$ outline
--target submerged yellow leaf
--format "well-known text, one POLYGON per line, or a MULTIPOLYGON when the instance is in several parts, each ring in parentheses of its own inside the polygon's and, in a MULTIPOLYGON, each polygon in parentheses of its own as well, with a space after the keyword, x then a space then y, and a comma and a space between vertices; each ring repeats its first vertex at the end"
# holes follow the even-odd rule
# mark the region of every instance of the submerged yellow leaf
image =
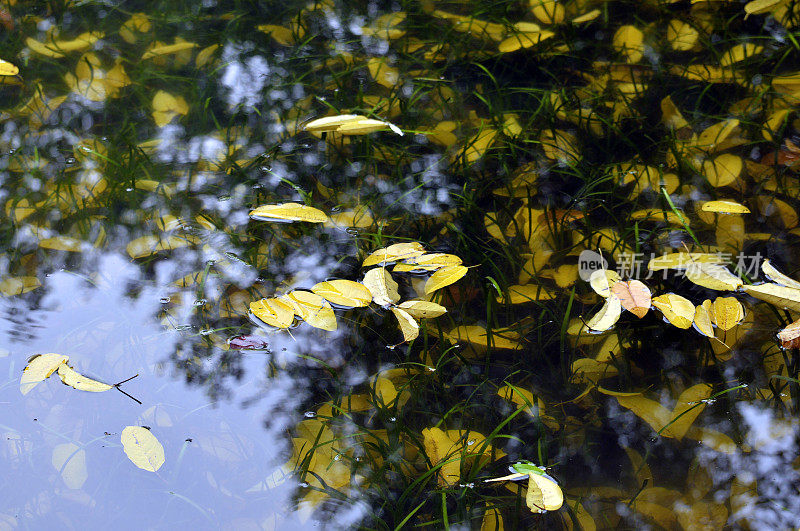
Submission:
POLYGON ((431 294, 437 290, 452 284, 456 282, 466 275, 468 268, 461 265, 449 266, 436 271, 426 282, 425 287, 425 294, 431 294))
POLYGON ((480 346, 487 347, 491 344, 493 348, 518 350, 522 348, 521 337, 518 333, 510 330, 494 329, 490 339, 486 329, 478 325, 471 325, 469 326, 459 326, 445 333, 445 337, 450 341, 454 343, 461 341, 465 341, 480 346))
POLYGON ((284 222, 301 221, 313 223, 324 223, 328 218, 326 214, 320 210, 309 206, 296 203, 284 203, 280 204, 259 206, 248 214, 253 219, 264 221, 271 221, 284 222))
POLYGON ((612 40, 612 44, 615 49, 627 58, 628 62, 635 63, 641 59, 644 51, 644 44, 643 46, 644 35, 641 30, 631 25, 624 25, 619 28, 614 35, 612 40))
POLYGON ((715 187, 727 186, 737 181, 742 170, 743 166, 743 161, 738 155, 728 154, 723 154, 713 159, 706 160, 703 164, 703 173, 711 185, 715 187))
POLYGON ((29 276, 24 276, 22 277, 8 277, 0 280, 0 295, 5 296, 12 296, 26 293, 41 286, 41 284, 37 277, 29 276))
POLYGON ((88 473, 86 465, 86 451, 73 443, 62 443, 57 445, 53 448, 51 460, 52 465, 60 474, 66 486, 70 489, 80 489, 88 478, 88 473))
POLYGON ((677 19, 672 19, 667 26, 667 39, 674 50, 683 51, 687 51, 692 49, 698 41, 699 35, 698 30, 693 27, 688 23, 677 19))
POLYGON ((680 440, 684 437, 696 418, 702 412, 706 405, 704 401, 710 396, 712 388, 709 384, 698 384, 687 389, 680 395, 672 412, 658 402, 648 399, 641 395, 616 395, 616 398, 621 406, 629 409, 647 423, 657 432, 664 436, 680 440))
POLYGON ((81 391, 94 392, 103 392, 111 389, 114 386, 101 382, 97 381, 82 375, 76 371, 65 362, 58 366, 58 373, 63 383, 81 391))
POLYGON ((705 212, 711 212, 729 214, 739 214, 750 213, 750 210, 745 206, 737 202, 730 200, 717 200, 715 201, 709 201, 702 204, 701 210, 705 212))
POLYGON ((34 387, 54 373, 62 363, 67 362, 70 357, 55 353, 48 353, 34 356, 28 363, 24 370, 20 380, 20 392, 24 395, 31 391, 34 387))
POLYGON ((25 42, 29 49, 34 52, 44 56, 57 58, 64 57, 66 53, 88 49, 104 35, 98 32, 86 32, 71 40, 51 41, 43 43, 29 37, 25 42))
POLYGON ((339 279, 317 283, 311 289, 311 291, 323 297, 333 304, 346 307, 364 307, 369 305, 373 298, 371 293, 367 287, 360 283, 348 280, 339 279))
POLYGON ((522 304, 535 301, 540 301, 551 300, 556 297, 556 293, 544 286, 536 284, 526 284, 524 285, 513 285, 508 287, 508 296, 497 296, 496 299, 498 302, 502 302, 510 304, 522 304))
POLYGON ((389 271, 382 267, 378 267, 370 270, 366 273, 362 283, 369 291, 372 295, 372 300, 377 304, 384 307, 397 303, 400 299, 397 282, 393 279, 389 271))
POLYGON ((142 55, 141 59, 144 60, 159 56, 175 54, 179 53, 179 52, 192 49, 198 46, 196 43, 184 41, 180 41, 167 45, 162 44, 151 47, 142 55))
POLYGON ((126 426, 121 433, 121 441, 124 450, 129 459, 138 467, 144 470, 155 472, 162 466, 165 461, 165 456, 163 447, 154 435, 148 429, 137 426, 126 426))

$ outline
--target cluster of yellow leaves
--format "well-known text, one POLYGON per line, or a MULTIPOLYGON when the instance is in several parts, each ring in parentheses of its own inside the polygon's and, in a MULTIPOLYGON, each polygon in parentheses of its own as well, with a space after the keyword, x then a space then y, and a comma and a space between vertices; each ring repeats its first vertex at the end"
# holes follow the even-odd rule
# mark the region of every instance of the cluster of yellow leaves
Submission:
MULTIPOLYGON (((411 273, 433 272, 423 288, 426 296, 459 280, 467 271, 457 256, 441 253, 427 253, 422 245, 417 242, 395 244, 374 251, 362 262, 364 267, 380 265, 368 270, 361 282, 342 279, 333 279, 315 284, 310 291, 294 290, 282 296, 262 299, 250 303, 250 313, 257 323, 280 329, 286 329, 292 326, 296 316, 316 328, 331 331, 337 330, 337 321, 332 305, 342 308, 366 307, 373 303, 391 311, 396 317, 405 342, 411 342, 419 336, 420 326, 416 319, 437 317, 447 312, 446 308, 430 300, 414 299, 400 302, 399 286, 385 266, 392 263, 397 263, 392 271, 411 273)), ((251 212, 251 217, 264 220, 323 221, 324 214, 319 210, 295 204, 261 207, 251 212)))

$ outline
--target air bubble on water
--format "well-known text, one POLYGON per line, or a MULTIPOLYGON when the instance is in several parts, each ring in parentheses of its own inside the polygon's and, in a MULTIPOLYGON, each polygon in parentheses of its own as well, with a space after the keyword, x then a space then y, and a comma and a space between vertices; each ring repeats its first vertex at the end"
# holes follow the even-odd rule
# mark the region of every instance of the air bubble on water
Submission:
POLYGON ((300 484, 299 482, 299 486, 304 488, 309 486, 309 484, 305 482, 301 482, 300 484))
POLYGON ((192 329, 192 325, 187 324, 185 325, 179 325, 175 326, 175 330, 178 331, 184 331, 192 329))
POLYGON ((8 152, 9 155, 13 155, 16 151, 16 149, 9 149, 8 152))
POLYGON ((473 439, 471 439, 467 441, 467 445, 470 446, 474 444, 475 442, 475 440, 473 439))
POLYGON ((396 417, 391 417, 389 420, 392 422, 395 422, 396 421, 396 417))
POLYGON ((65 159, 65 163, 68 165, 71 165, 76 163, 77 161, 78 160, 74 157, 69 157, 65 159))
POLYGON ((334 461, 338 461, 341 460, 341 456, 342 455, 339 454, 335 455, 333 459, 334 461))
POLYGON ((216 198, 220 201, 227 201, 231 199, 231 196, 229 195, 223 195, 216 198))
POLYGON ((317 414, 313 411, 306 411, 303 415, 307 418, 315 418, 317 414))
POLYGON ((205 299, 201 299, 194 301, 193 305, 196 306, 204 306, 207 302, 207 300, 205 299))
POLYGON ((214 330, 212 329, 204 329, 199 332, 201 334, 199 335, 206 336, 212 334, 214 330))
POLYGON ((134 190, 134 188, 130 187, 129 187, 125 189, 125 191, 130 192, 134 190))
POLYGON ((91 150, 88 146, 80 146, 79 149, 84 152, 88 153, 92 151, 91 150))
POLYGON ((353 236, 358 236, 359 234, 359 230, 353 227, 348 227, 350 228, 345 229, 345 232, 353 236))
POLYGON ((162 304, 166 304, 170 302, 171 300, 172 299, 168 296, 166 297, 164 297, 160 298, 160 303, 162 304))

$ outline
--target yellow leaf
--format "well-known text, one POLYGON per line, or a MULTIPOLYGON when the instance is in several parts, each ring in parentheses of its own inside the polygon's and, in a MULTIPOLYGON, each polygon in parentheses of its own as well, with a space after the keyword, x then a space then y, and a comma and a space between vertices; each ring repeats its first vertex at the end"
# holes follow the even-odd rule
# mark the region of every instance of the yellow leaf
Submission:
POLYGON ((800 289, 800 283, 777 270, 767 258, 762 263, 761 268, 766 277, 773 282, 791 288, 800 289))
POLYGON ((53 448, 51 462, 53 466, 60 474, 64 482, 69 489, 80 489, 88 478, 88 474, 86 464, 86 455, 85 450, 73 443, 62 443, 57 445, 53 448))
POLYGON ((738 325, 744 318, 744 309, 741 303, 735 297, 717 297, 713 303, 713 311, 712 315, 715 325, 723 331, 727 331, 738 325))
POLYGON ((63 383, 81 391, 94 392, 103 392, 111 389, 114 386, 101 382, 97 381, 82 375, 77 372, 64 361, 58 368, 58 373, 63 383))
POLYGON ((331 303, 345 307, 364 307, 369 305, 372 300, 372 295, 368 289, 363 285, 357 282, 341 279, 326 281, 315 284, 310 290, 326 299, 331 303))
POLYGON ((124 450, 129 459, 138 467, 144 470, 155 472, 162 466, 165 461, 165 456, 163 447, 154 435, 148 429, 136 426, 126 426, 121 433, 121 441, 124 450))
POLYGON ((252 219, 263 221, 288 222, 297 221, 303 221, 313 223, 324 223, 328 218, 326 214, 320 210, 309 206, 296 203, 283 203, 281 204, 260 206, 248 213, 252 219))
POLYGON ((463 153, 464 158, 467 164, 471 164, 481 158, 484 154, 494 143, 499 133, 496 129, 490 127, 486 127, 467 140, 463 153))
POLYGON ((546 287, 536 284, 528 284, 524 285, 513 285, 508 287, 508 297, 504 296, 497 296, 496 299, 498 302, 510 304, 522 304, 537 301, 551 300, 556 297, 556 293, 546 287))
POLYGON ((199 68, 205 67, 207 65, 212 61, 213 55, 220 46, 219 44, 215 44, 207 47, 200 51, 197 55, 195 59, 195 65, 199 68))
POLYGON ((175 54, 179 53, 179 52, 192 49, 198 46, 196 43, 183 41, 168 45, 160 45, 149 48, 142 56, 141 59, 144 60, 159 56, 175 54))
POLYGON ((22 277, 8 277, 0 280, 0 295, 5 296, 12 296, 26 293, 41 286, 41 284, 37 277, 29 276, 24 276, 22 277))
POLYGON ((784 3, 784 0, 753 0, 744 5, 744 10, 747 16, 754 14, 760 14, 772 11, 772 10, 777 8, 784 3))
POLYGON ((378 264, 385 265, 386 263, 416 258, 425 254, 425 249, 419 242, 406 242, 391 245, 385 248, 379 249, 370 254, 362 263, 362 267, 366 267, 378 264))
POLYGON ((589 22, 595 19, 602 14, 601 9, 594 9, 581 15, 577 16, 571 20, 571 23, 576 24, 580 24, 585 22, 589 22))
POLYGON ((590 285, 594 291, 604 298, 608 298, 611 294, 611 289, 616 283, 621 281, 621 277, 616 271, 603 269, 594 271, 589 278, 590 285))
POLYGON ((718 149, 733 132, 737 130, 740 122, 738 119, 728 119, 708 127, 701 133, 694 144, 697 147, 711 153, 718 149))
POLYGON ((758 285, 745 285, 741 288, 749 295, 756 298, 774 305, 780 308, 789 309, 800 312, 800 289, 774 284, 766 283, 758 285))
POLYGON ((516 33, 499 43, 498 50, 502 53, 509 53, 520 49, 524 49, 532 47, 544 41, 553 37, 555 33, 551 31, 544 30, 542 31, 529 31, 516 33))
POLYGON ((392 312, 398 320, 400 328, 403 334, 405 342, 411 342, 419 336, 419 325, 409 313, 403 309, 398 307, 391 307, 392 312))
POLYGON ((619 371, 615 366, 607 363, 600 362, 591 358, 579 358, 572 363, 571 368, 572 375, 570 379, 570 383, 581 384, 589 384, 596 385, 600 380, 617 376, 619 371))
POLYGON ((730 65, 747 59, 755 55, 760 54, 763 50, 763 46, 757 45, 753 43, 742 43, 734 46, 724 53, 723 54, 720 60, 720 66, 730 66, 730 65))
POLYGON ((362 34, 368 35, 387 40, 392 40, 397 39, 405 35, 406 31, 402 29, 397 28, 405 19, 407 15, 405 12, 392 12, 381 16, 376 19, 371 26, 362 27, 362 34))
POLYGON ((798 225, 800 219, 794 208, 784 201, 770 196, 757 196, 757 202, 758 210, 762 215, 771 217, 777 215, 785 229, 790 229, 798 225))
POLYGON ((26 39, 26 44, 30 50, 44 56, 57 58, 64 57, 66 53, 88 49, 104 35, 102 33, 94 32, 88 32, 78 36, 74 40, 68 40, 43 43, 30 38, 26 39))
POLYGON ((400 81, 400 74, 398 69, 389 65, 385 58, 372 57, 367 60, 367 67, 373 80, 377 83, 389 89, 392 89, 396 87, 400 81))
POLYGON ((389 122, 375 119, 364 119, 359 121, 353 121, 342 124, 334 132, 344 135, 365 135, 370 133, 388 129, 403 137, 404 133, 395 125, 389 122))
POLYGON ((328 302, 322 297, 309 291, 299 290, 294 290, 279 299, 292 305, 295 314, 311 326, 329 331, 333 331, 337 329, 337 322, 334 311, 328 302))
POLYGON ((384 307, 395 304, 400 301, 400 296, 398 292, 398 284, 394 280, 388 270, 382 267, 378 267, 370 270, 366 273, 362 283, 369 291, 372 295, 372 300, 377 304, 384 307))
POLYGON ((452 284, 464 277, 468 270, 468 268, 461 265, 455 266, 448 266, 437 271, 427 280, 424 288, 426 294, 431 294, 437 290, 452 284))
POLYGON ((398 305, 398 307, 404 310, 414 318, 435 318, 440 316, 447 312, 446 308, 438 304, 432 302, 421 300, 408 300, 410 301, 405 301, 398 305))
POLYGON ((165 235, 161 237, 153 235, 144 236, 131 241, 126 245, 126 250, 132 259, 136 259, 146 257, 162 251, 178 249, 195 243, 197 239, 192 235, 189 234, 185 235, 165 235))
POLYGON ((696 253, 689 253, 682 252, 678 253, 670 253, 655 257, 648 263, 648 269, 652 271, 657 271, 667 269, 686 269, 691 265, 697 263, 702 263, 721 264, 725 263, 725 258, 720 254, 696 253))
POLYGON ((750 210, 745 206, 737 202, 729 200, 717 200, 715 201, 709 201, 702 204, 701 210, 705 212, 712 212, 728 214, 739 214, 750 213, 750 210))
POLYGON ((266 298, 250 303, 249 308, 252 313, 256 318, 270 326, 282 329, 287 328, 294 322, 294 310, 292 305, 282 300, 275 298, 266 298))
POLYGON ((624 25, 617 30, 613 37, 612 42, 614 49, 621 53, 631 63, 636 63, 641 59, 644 51, 644 47, 643 43, 644 35, 639 29, 631 25, 624 25))
POLYGON ((677 19, 672 19, 667 26, 667 39, 672 49, 680 51, 687 51, 692 49, 695 45, 699 37, 699 31, 687 23, 677 19))
POLYGON ((663 294, 652 299, 653 306, 660 310, 664 316, 670 323, 679 328, 686 329, 690 328, 694 322, 695 309, 694 305, 687 299, 679 295, 673 293, 663 294))
POLYGON ((529 479, 526 497, 526 505, 534 512, 554 511, 559 509, 563 504, 564 499, 563 493, 557 483, 545 475, 539 475, 532 472, 529 475, 529 479))
POLYGON ((703 401, 709 397, 712 389, 710 385, 704 384, 699 384, 685 390, 678 398, 675 408, 671 411, 659 403, 639 395, 631 396, 616 396, 620 405, 630 410, 663 436, 680 440, 684 437, 696 418, 707 405, 703 401))
POLYGON ((462 260, 457 256, 451 254, 439 253, 424 254, 414 258, 405 259, 401 264, 397 264, 393 269, 393 272, 420 272, 435 271, 444 267, 458 265, 462 265, 462 260))
POLYGON ((28 363, 24 370, 20 380, 20 392, 24 395, 31 391, 35 386, 53 374, 61 364, 69 360, 68 356, 62 355, 55 353, 49 353, 34 356, 28 363))
POLYGON ((552 160, 566 162, 566 163, 575 162, 580 159, 579 148, 577 138, 572 134, 562 130, 557 130, 553 131, 547 130, 540 135, 539 141, 546 157, 552 160))
MULTIPOLYGON (((463 340, 473 344, 484 347, 488 347, 490 342, 486 329, 481 326, 475 325, 457 327, 444 334, 449 341, 456 343, 463 340)), ((522 348, 521 337, 518 333, 508 330, 494 329, 491 338, 491 345, 493 348, 518 350, 522 348)))
POLYGON ((482 519, 480 531, 504 531, 504 522, 502 514, 497 508, 490 508, 485 511, 482 519))
POLYGON ((689 265, 685 271, 685 277, 695 284, 711 289, 720 290, 734 291, 744 284, 741 279, 732 273, 723 265, 698 262, 689 265))
POLYGON ((711 300, 706 299, 702 304, 697 306, 695 310, 695 314, 693 324, 695 329, 700 333, 710 338, 716 337, 712 325, 712 320, 713 308, 711 300))
POLYGON ((741 157, 731 154, 722 154, 715 158, 707 160, 703 162, 703 173, 710 184, 715 187, 720 187, 729 185, 737 181, 742 170, 743 164, 741 157))
POLYGON ((0 76, 14 76, 19 73, 19 69, 13 64, 4 60, 0 59, 0 76))
POLYGON ((602 332, 611 328, 618 320, 621 314, 622 308, 620 299, 616 295, 612 294, 605 300, 604 304, 601 308, 586 324, 586 328, 590 331, 595 332, 602 332))

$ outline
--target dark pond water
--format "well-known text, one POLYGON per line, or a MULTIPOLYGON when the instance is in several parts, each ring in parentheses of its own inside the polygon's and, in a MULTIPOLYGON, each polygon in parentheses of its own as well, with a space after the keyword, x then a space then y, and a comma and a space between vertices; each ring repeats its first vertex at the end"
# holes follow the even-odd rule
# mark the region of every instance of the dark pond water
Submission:
POLYGON ((800 314, 798 187, 800 79, 794 2, 543 1, 517 2, 12 2, 0 4, 0 483, 0 528, 399 529, 791 528, 800 525, 798 423, 800 358, 792 329, 775 339, 800 314), (112 386, 92 393, 62 384, 59 373, 29 377, 47 353, 64 355, 74 371, 112 386), (330 306, 307 291, 334 278, 369 284, 364 304, 330 306), (286 203, 305 205, 318 222, 251 218, 253 208, 286 203), (270 328, 250 304, 288 294, 274 308, 289 308, 289 324, 270 328), (489 482, 523 460, 547 467, 543 480, 489 482), (132 444, 122 431, 143 426, 158 444, 132 444), (433 318, 413 309, 429 302, 447 313, 433 318), (403 251, 365 262, 372 252, 396 244, 403 251), (536 488, 564 498, 563 504, 533 499, 536 488), (355 114, 316 130, 311 119, 355 114), (377 295, 373 274, 388 275, 389 290, 377 295), (587 281, 601 266, 609 271, 608 283, 587 281))

